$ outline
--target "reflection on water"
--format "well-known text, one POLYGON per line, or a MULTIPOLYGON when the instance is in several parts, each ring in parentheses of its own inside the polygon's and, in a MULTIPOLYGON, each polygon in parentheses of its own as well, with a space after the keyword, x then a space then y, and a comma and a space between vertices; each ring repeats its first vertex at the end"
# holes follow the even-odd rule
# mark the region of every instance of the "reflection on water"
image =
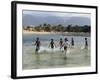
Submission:
MULTIPOLYGON (((89 45, 88 49, 83 49, 84 39, 84 37, 74 37, 75 41, 76 41, 75 46, 74 48, 68 48, 68 50, 66 56, 62 50, 61 52, 58 45, 58 41, 56 40, 60 39, 57 37, 59 36, 55 37, 56 41, 55 42, 57 46, 54 50, 51 50, 48 46, 49 41, 47 40, 41 40, 42 45, 40 49, 39 53, 35 53, 35 46, 33 45, 32 44, 31 38, 36 37, 33 35, 29 36, 25 36, 24 34, 23 43, 23 47, 22 62, 23 64, 22 65, 23 69, 33 69, 48 68, 52 68, 67 67, 77 67, 86 66, 90 66, 91 62, 90 64, 91 61, 90 60, 91 55, 90 57, 90 39, 88 36, 88 41, 89 45)), ((48 37, 41 36, 42 38, 44 37, 44 39, 48 39, 46 38, 48 37)), ((68 37, 69 40, 72 37, 68 37)))

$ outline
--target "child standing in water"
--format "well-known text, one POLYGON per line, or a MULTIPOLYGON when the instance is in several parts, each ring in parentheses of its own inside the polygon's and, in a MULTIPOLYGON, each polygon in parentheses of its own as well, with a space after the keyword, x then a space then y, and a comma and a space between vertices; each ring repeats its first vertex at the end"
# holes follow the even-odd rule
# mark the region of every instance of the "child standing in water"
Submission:
POLYGON ((85 37, 85 49, 89 48, 88 47, 87 37, 86 39, 85 37))
POLYGON ((72 37, 71 42, 71 46, 74 47, 74 39, 72 37))
POLYGON ((34 45, 36 46, 35 52, 38 52, 40 49, 40 43, 41 45, 39 38, 37 37, 34 45))
POLYGON ((49 45, 53 51, 55 44, 53 39, 51 39, 51 41, 49 45))
POLYGON ((64 51, 65 55, 66 55, 69 43, 68 44, 68 40, 69 39, 65 38, 63 46, 64 47, 64 51))
POLYGON ((61 50, 63 46, 63 41, 61 37, 60 39, 60 43, 59 41, 60 49, 61 50))

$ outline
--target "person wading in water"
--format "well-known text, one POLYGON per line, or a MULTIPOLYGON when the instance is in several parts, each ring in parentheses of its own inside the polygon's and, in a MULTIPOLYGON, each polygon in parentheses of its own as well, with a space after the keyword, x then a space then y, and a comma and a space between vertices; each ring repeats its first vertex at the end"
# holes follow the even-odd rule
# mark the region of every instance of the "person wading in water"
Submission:
POLYGON ((71 47, 74 47, 74 39, 72 37, 71 42, 71 47))
POLYGON ((36 52, 37 54, 40 49, 40 43, 41 45, 39 38, 37 37, 34 45, 36 46, 35 52, 36 52))
POLYGON ((88 49, 88 45, 87 38, 85 38, 85 49, 88 49))
POLYGON ((59 43, 60 47, 60 51, 61 50, 63 46, 63 41, 61 37, 59 43))
POLYGON ((63 44, 65 56, 65 58, 67 53, 68 47, 69 45, 68 40, 66 37, 64 40, 64 44, 63 44))
POLYGON ((54 47, 56 47, 53 39, 51 39, 49 46, 52 50, 53 52, 54 47))

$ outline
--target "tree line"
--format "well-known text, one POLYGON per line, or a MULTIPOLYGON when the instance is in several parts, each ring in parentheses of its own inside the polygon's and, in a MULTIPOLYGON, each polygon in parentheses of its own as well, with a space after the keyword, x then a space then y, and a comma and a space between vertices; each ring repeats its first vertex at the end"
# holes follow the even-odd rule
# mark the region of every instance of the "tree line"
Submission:
POLYGON ((77 25, 71 25, 63 26, 62 24, 54 25, 43 23, 45 24, 41 24, 37 26, 28 26, 24 27, 23 26, 24 30, 32 31, 36 31, 41 32, 39 31, 50 32, 90 32, 91 30, 91 26, 89 25, 85 25, 81 26, 77 25))

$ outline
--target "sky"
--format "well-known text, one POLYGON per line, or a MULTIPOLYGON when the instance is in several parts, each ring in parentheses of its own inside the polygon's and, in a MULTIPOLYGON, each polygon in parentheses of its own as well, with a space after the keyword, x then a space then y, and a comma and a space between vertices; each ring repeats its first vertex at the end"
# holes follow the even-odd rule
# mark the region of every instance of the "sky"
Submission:
POLYGON ((88 25, 89 24, 90 25, 91 14, 87 13, 83 13, 71 12, 59 12, 45 11, 41 11, 27 10, 23 10, 23 25, 37 25, 45 23, 54 24, 59 24, 68 25, 68 23, 73 24, 82 25, 88 25), (77 20, 79 21, 76 21, 77 20), (72 23, 71 22, 72 20, 72 23))
POLYGON ((26 14, 36 16, 50 16, 51 15, 61 17, 74 17, 78 16, 81 17, 85 17, 90 18, 90 14, 88 13, 80 13, 72 12, 74 13, 70 12, 55 12, 41 11, 36 11, 27 10, 23 11, 23 14, 26 14))

